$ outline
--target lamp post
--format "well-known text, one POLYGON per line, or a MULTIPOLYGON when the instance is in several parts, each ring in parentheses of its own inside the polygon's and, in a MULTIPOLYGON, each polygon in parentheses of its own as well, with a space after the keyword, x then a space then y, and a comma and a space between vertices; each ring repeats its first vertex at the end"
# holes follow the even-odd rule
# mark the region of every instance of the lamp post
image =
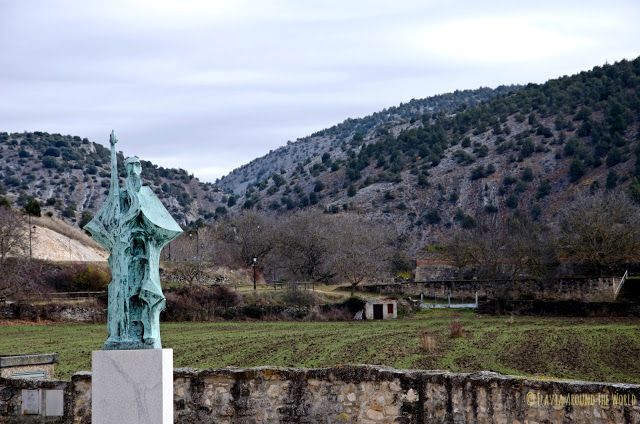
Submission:
POLYGON ((31 228, 32 220, 30 212, 28 215, 29 217, 29 246, 30 260, 32 257, 32 230, 31 228))
POLYGON ((253 287, 255 292, 257 290, 256 283, 256 266, 257 258, 255 257, 253 257, 253 287))
POLYGON ((196 227, 195 231, 189 232, 189 238, 191 239, 193 238, 193 234, 195 233, 196 245, 196 259, 199 259, 199 233, 197 228, 196 227))
MULTIPOLYGON (((36 231, 36 227, 34 224, 32 227, 30 222, 29 231, 29 247, 30 259, 32 259, 32 238, 36 231)), ((30 220, 31 222, 31 216, 30 214, 30 220)))

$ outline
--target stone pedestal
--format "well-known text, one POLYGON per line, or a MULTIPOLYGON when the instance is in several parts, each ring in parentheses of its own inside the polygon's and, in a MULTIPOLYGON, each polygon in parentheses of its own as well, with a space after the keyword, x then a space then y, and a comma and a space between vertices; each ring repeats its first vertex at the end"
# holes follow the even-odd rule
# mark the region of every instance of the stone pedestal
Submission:
POLYGON ((108 350, 94 351, 92 357, 92 424, 173 424, 173 349, 146 349, 144 350, 108 350))

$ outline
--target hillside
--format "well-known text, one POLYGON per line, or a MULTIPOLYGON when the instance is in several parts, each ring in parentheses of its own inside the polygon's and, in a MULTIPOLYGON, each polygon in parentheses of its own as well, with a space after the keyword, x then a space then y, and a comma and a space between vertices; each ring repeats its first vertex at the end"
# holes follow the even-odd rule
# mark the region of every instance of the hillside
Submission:
POLYGON ((275 213, 309 207, 319 207, 328 212, 351 211, 391 221, 410 236, 414 248, 446 238, 446 230, 455 226, 472 227, 477 217, 487 214, 507 214, 517 210, 535 219, 553 221, 559 211, 579 192, 603 190, 618 187, 631 188, 636 195, 640 194, 639 130, 640 102, 638 95, 640 80, 640 59, 597 67, 592 70, 511 91, 505 89, 491 100, 471 107, 460 101, 456 107, 451 103, 439 112, 422 107, 414 108, 415 114, 402 117, 387 112, 387 120, 380 119, 359 128, 355 121, 350 121, 284 147, 237 170, 221 181, 220 185, 241 194, 232 210, 258 208, 275 213))
POLYGON ((354 136, 368 138, 391 131, 396 132, 407 126, 427 112, 432 113, 451 112, 464 105, 473 106, 494 97, 517 90, 519 86, 501 86, 496 89, 484 88, 473 90, 463 90, 422 99, 413 99, 407 103, 385 109, 362 118, 354 119, 350 118, 341 123, 329 128, 299 139, 275 150, 262 157, 253 160, 220 179, 217 186, 236 195, 243 194, 248 187, 262 184, 275 173, 285 178, 293 177, 303 168, 312 170, 314 174, 320 171, 318 165, 327 165, 320 160, 324 154, 332 155, 334 161, 339 158, 344 158, 345 147, 354 136))
MULTIPOLYGON (((109 189, 110 161, 109 150, 100 144, 75 136, 38 132, 10 133, 0 133, 0 194, 7 197, 14 205, 22 206, 33 196, 42 204, 43 214, 61 218, 71 223, 81 223, 87 220, 87 213, 95 213, 109 189)), ((210 183, 203 183, 182 169, 167 169, 142 160, 144 184, 149 185, 180 224, 186 226, 200 219, 211 219, 222 195, 219 190, 210 183)), ((124 154, 118 153, 120 179, 126 175, 123 166, 124 154)))
MULTIPOLYGON (((254 209, 275 215, 307 208, 319 208, 328 213, 355 213, 392 222, 409 239, 411 252, 448 238, 451 228, 472 228, 479 218, 493 214, 504 216, 517 212, 545 222, 552 222, 578 193, 623 188, 640 200, 639 96, 640 59, 634 59, 524 87, 517 86, 461 91, 410 102, 358 119, 351 119, 282 147, 239 168, 215 184, 202 183, 183 170, 165 169, 143 160, 143 177, 182 226, 254 209)), ((104 146, 79 137, 39 132, 31 133, 0 133, 0 192, 20 207, 33 195, 43 204, 43 213, 80 225, 100 205, 108 189, 109 153, 104 146)))

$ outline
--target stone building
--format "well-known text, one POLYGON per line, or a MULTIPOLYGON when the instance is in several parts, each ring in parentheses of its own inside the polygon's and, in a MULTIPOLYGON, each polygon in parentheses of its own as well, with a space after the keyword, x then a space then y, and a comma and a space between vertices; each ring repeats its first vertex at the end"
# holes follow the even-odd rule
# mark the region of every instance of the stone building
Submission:
POLYGON ((386 319, 393 319, 397 318, 397 301, 394 299, 376 299, 374 300, 370 300, 366 302, 364 312, 365 319, 369 320, 386 319))

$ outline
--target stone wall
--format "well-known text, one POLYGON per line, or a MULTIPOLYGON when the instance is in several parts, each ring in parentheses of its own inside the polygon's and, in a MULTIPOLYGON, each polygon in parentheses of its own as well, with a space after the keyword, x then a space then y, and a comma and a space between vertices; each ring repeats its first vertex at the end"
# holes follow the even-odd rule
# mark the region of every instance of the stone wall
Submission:
POLYGON ((418 296, 422 293, 426 298, 446 300, 450 292, 452 299, 473 301, 477 292, 479 297, 493 299, 498 298, 518 300, 574 300, 586 302, 613 301, 615 285, 621 280, 617 277, 587 278, 572 277, 547 281, 530 279, 516 280, 447 280, 373 285, 363 286, 364 290, 384 294, 398 294, 418 296))
MULTIPOLYGON (((511 377, 489 372, 458 374, 441 371, 405 371, 367 366, 346 366, 324 369, 294 369, 272 368, 192 370, 176 369, 174 375, 174 407, 176 423, 364 423, 508 423, 513 422, 614 423, 640 423, 640 386, 572 381, 543 381, 511 377)), ((91 423, 91 377, 89 373, 78 373, 68 382, 15 380, 0 379, 0 423, 91 423), (64 390, 64 417, 25 416, 21 414, 22 389, 64 390)))
POLYGON ((45 379, 54 379, 55 365, 58 360, 58 353, 50 353, 48 354, 14 355, 4 355, 0 354, 0 378, 9 378, 13 377, 18 378, 19 375, 30 374, 43 374, 45 379))
POLYGON ((51 303, 36 305, 25 303, 5 303, 0 305, 0 319, 19 319, 36 321, 41 320, 63 321, 96 323, 99 322, 106 322, 106 313, 103 307, 51 303))
POLYGON ((539 300, 492 300, 480 301, 476 310, 477 314, 499 315, 503 314, 526 315, 555 316, 566 316, 587 317, 591 316, 608 317, 628 317, 633 316, 640 317, 640 304, 627 302, 583 302, 568 300, 551 301, 539 300))

